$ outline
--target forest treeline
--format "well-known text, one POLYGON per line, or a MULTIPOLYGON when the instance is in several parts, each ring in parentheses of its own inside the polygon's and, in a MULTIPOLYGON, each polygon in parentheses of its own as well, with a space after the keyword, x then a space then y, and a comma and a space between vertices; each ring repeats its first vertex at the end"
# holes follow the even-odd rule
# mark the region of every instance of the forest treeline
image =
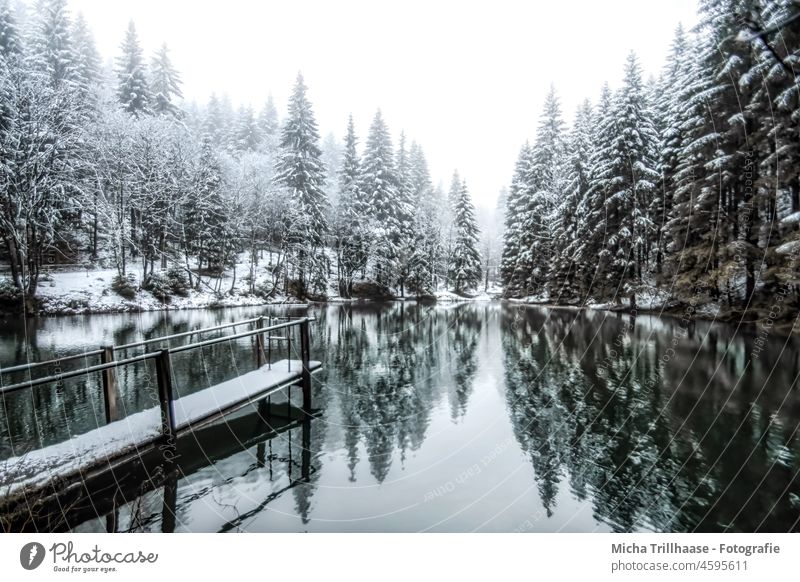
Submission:
POLYGON ((0 0, 0 177, 2 254, 11 269, 2 293, 24 297, 31 306, 43 268, 57 262, 117 267, 116 290, 140 286, 165 294, 183 285, 223 293, 221 273, 226 272, 233 288, 243 256, 247 256, 249 292, 267 297, 279 292, 301 297, 350 296, 357 281, 367 281, 373 294, 427 295, 444 286, 461 293, 477 286, 482 273, 475 213, 465 182, 455 175, 449 193, 433 186, 422 147, 401 134, 396 148, 379 109, 361 149, 351 117, 342 146, 334 138, 322 142, 303 78, 299 74, 283 120, 271 97, 258 113, 246 105, 235 110, 227 98, 213 95, 204 106, 184 102, 181 78, 165 45, 147 59, 131 22, 111 68, 104 65, 84 18, 70 14, 65 0, 40 0, 33 8, 14 11, 9 0, 0 0))
POLYGON ((690 33, 678 26, 664 70, 658 78, 646 81, 633 52, 625 64, 623 85, 615 91, 604 85, 598 102, 581 104, 569 131, 565 126, 554 89, 548 94, 534 142, 522 146, 508 194, 501 276, 508 296, 577 305, 589 300, 637 306, 637 297, 660 295, 663 302, 686 306, 715 303, 732 312, 747 307, 798 303, 800 254, 800 88, 800 7, 793 0, 700 0, 698 25, 690 33))

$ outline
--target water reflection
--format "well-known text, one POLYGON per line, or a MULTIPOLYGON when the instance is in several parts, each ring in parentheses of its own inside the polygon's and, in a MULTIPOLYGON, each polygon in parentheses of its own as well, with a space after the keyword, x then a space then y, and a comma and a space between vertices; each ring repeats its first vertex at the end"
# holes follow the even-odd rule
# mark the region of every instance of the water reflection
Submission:
POLYGON ((510 307, 504 311, 504 352, 508 403, 516 437, 530 457, 543 506, 551 514, 559 481, 568 478, 572 492, 580 500, 590 499, 596 518, 623 532, 643 528, 672 531, 698 530, 777 531, 796 529, 799 515, 797 473, 797 359, 795 342, 773 338, 772 362, 746 362, 752 340, 745 335, 723 338, 724 327, 701 323, 686 332, 677 321, 648 319, 634 321, 599 313, 574 314, 562 311, 526 310, 524 314, 510 307))
MULTIPOLYGON (((81 530, 274 531, 515 530, 797 531, 800 507, 797 374, 800 370, 798 341, 772 336, 760 359, 750 359, 754 337, 744 330, 702 322, 686 327, 678 320, 525 307, 505 304, 428 305, 408 302, 383 305, 332 305, 313 308, 312 358, 323 360, 323 370, 314 376, 313 399, 320 418, 257 438, 269 414, 261 407, 248 412, 249 440, 223 423, 212 440, 221 446, 212 457, 199 448, 184 450, 188 471, 167 474, 157 488, 116 499, 112 508, 70 526, 81 530)), ((46 358, 73 349, 91 349, 110 341, 125 342, 253 316, 254 310, 174 314, 171 319, 107 316, 101 328, 94 319, 49 320, 0 332, 4 361, 35 353, 46 358), (27 352, 16 344, 26 337, 27 352)), ((94 425, 103 412, 92 381, 6 403, 1 450, 32 432, 52 440, 94 425), (68 411, 73 411, 69 432, 63 428, 68 411)), ((198 360, 176 364, 181 390, 200 389, 252 366, 252 345, 245 341, 211 348, 198 360)), ((147 371, 131 371, 124 398, 129 407, 139 406, 147 371)))

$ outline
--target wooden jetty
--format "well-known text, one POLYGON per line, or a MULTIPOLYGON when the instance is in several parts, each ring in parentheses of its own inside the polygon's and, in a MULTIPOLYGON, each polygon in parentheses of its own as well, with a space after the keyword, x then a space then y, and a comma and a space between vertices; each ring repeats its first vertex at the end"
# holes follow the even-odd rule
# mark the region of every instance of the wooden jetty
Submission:
MULTIPOLYGON (((265 494, 264 505, 290 489, 308 482, 315 470, 312 465, 310 448, 311 420, 302 410, 288 403, 271 403, 268 398, 260 400, 257 407, 246 407, 225 417, 224 421, 213 422, 190 433, 183 433, 177 437, 175 462, 167 463, 158 447, 151 447, 107 466, 84 472, 81 481, 63 491, 54 481, 35 497, 17 498, 14 502, 0 503, 0 532, 58 532, 67 531, 91 519, 104 518, 106 532, 126 531, 120 522, 120 508, 135 502, 147 493, 160 491, 162 503, 160 531, 171 534, 176 528, 178 482, 231 455, 255 447, 255 457, 258 467, 268 469, 271 476, 274 466, 283 466, 290 482, 278 490, 271 490, 265 494), (301 431, 301 445, 293 457, 291 446, 287 456, 273 453, 271 441, 282 442, 290 438, 293 431, 301 431)), ((225 524, 226 529, 236 524, 225 524)))
MULTIPOLYGON (((101 373, 106 424, 69 440, 0 462, 0 516, 13 512, 13 507, 58 492, 59 496, 73 489, 86 489, 86 484, 131 463, 155 456, 170 467, 179 455, 177 443, 181 436, 197 431, 234 412, 281 390, 297 385, 302 388, 302 406, 299 410, 300 418, 290 420, 310 420, 313 415, 311 392, 311 374, 321 367, 321 363, 310 359, 310 318, 304 317, 273 323, 272 318, 259 317, 252 319, 113 347, 109 346, 87 353, 59 359, 58 362, 97 355, 102 362, 96 365, 0 387, 1 395, 91 374, 101 373), (255 337, 256 368, 234 378, 180 398, 174 398, 172 355, 247 337, 255 337), (150 361, 155 360, 159 405, 121 418, 116 374, 123 367, 150 361), (170 340, 234 327, 234 333, 211 339, 173 347, 162 347, 170 340), (138 347, 147 348, 153 344, 162 344, 160 349, 116 360, 115 355, 127 349, 138 347), (299 359, 292 359, 292 330, 299 332, 299 359), (276 349, 287 354, 287 358, 272 363, 273 343, 283 344, 276 349), (251 326, 247 331, 235 332, 237 327, 251 326)), ((2 373, 29 371, 53 362, 42 362, 2 369, 2 373)), ((292 409, 290 401, 285 407, 289 413, 292 409)))

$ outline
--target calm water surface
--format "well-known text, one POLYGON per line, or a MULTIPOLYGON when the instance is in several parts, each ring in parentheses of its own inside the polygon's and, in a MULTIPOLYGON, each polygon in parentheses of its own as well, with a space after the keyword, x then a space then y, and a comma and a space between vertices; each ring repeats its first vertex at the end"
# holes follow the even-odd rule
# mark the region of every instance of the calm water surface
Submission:
MULTIPOLYGON (((112 527, 121 531, 593 531, 787 531, 800 529, 799 342, 775 335, 757 358, 752 358, 753 332, 701 321, 686 328, 679 320, 527 307, 496 303, 447 306, 394 303, 385 305, 317 307, 307 311, 314 316, 311 358, 323 361, 323 370, 314 376, 314 403, 321 415, 305 425, 277 427, 264 420, 264 409, 255 404, 215 427, 203 446, 187 453, 178 475, 165 487, 124 498, 112 527)), ((243 308, 239 309, 49 318, 25 322, 7 318, 0 329, 0 354, 3 365, 55 357, 260 315, 303 315, 303 309, 243 308)), ((96 377, 7 396, 0 412, 0 460, 86 432, 105 421, 96 377)), ((178 394, 188 394, 253 368, 253 341, 248 338, 175 359, 178 394)), ((134 365, 120 377, 123 403, 128 414, 152 405, 155 373, 134 365)), ((75 531, 105 531, 109 523, 106 515, 69 524, 75 531)), ((273 360, 286 356, 276 346, 273 360)))

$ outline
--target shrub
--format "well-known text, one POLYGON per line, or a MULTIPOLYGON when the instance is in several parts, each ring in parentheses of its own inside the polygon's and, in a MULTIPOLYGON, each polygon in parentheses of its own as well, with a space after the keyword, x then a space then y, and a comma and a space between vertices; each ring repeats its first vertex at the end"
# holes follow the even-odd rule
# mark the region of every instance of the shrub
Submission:
POLYGON ((362 299, 390 299, 394 297, 388 288, 371 281, 359 281, 352 284, 352 297, 362 299))
POLYGON ((130 273, 125 276, 116 275, 112 281, 111 288, 112 290, 122 297, 128 300, 134 299, 137 291, 136 278, 133 273, 130 273))
POLYGON ((0 281, 0 303, 5 304, 15 304, 20 302, 22 297, 22 293, 14 284, 11 279, 3 278, 0 281))
POLYGON ((166 271, 166 277, 169 289, 172 294, 183 297, 188 296, 190 287, 189 280, 184 268, 174 265, 166 271))
POLYGON ((163 272, 151 272, 145 279, 143 283, 142 288, 150 292, 156 298, 163 302, 169 302, 170 296, 170 285, 167 275, 163 272))

